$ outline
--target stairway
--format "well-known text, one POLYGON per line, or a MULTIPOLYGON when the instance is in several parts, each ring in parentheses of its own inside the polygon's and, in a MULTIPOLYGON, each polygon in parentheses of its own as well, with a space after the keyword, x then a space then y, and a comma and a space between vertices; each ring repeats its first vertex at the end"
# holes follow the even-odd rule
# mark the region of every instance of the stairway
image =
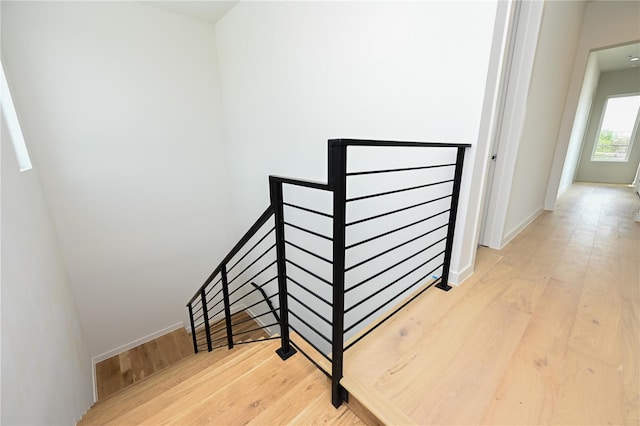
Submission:
MULTIPOLYGON (((109 358, 96 364, 95 369, 98 401, 101 401, 115 393, 155 374, 171 366, 185 358, 193 355, 192 335, 182 328, 109 358)), ((242 338, 236 340, 236 344, 243 341, 253 341, 269 337, 268 333, 260 328, 260 324, 254 320, 248 312, 242 310, 233 314, 234 321, 241 323, 235 329, 237 333, 242 333, 242 338)), ((214 321, 212 325, 212 330, 219 330, 212 335, 212 339, 225 338, 224 327, 224 321, 214 321)), ((196 330, 197 337, 204 336, 204 329, 196 330)), ((215 349, 216 352, 227 351, 227 347, 215 349)))
POLYGON ((232 349, 199 354, 188 357, 174 365, 97 403, 83 417, 77 425, 112 424, 116 425, 147 424, 362 424, 359 418, 345 406, 335 409, 330 402, 330 382, 317 368, 301 355, 297 355, 284 362, 274 353, 279 346, 278 339, 236 346, 232 349))

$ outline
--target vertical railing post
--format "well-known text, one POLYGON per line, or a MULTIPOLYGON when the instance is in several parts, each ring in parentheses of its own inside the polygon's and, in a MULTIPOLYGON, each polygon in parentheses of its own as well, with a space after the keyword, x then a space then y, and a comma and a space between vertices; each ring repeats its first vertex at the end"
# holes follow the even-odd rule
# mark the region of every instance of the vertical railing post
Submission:
POLYGON ((347 148, 345 144, 340 141, 330 141, 329 148, 328 183, 333 192, 333 279, 332 320, 333 324, 332 331, 332 371, 331 375, 332 387, 332 403, 337 409, 347 398, 346 390, 340 384, 343 374, 344 311, 345 265, 345 244, 346 202, 346 188, 347 148))
POLYGON ((204 288, 202 288, 200 294, 201 292, 201 299, 205 329, 207 344, 208 351, 211 352, 212 350, 212 345, 208 313, 206 298, 206 293, 204 288))
POLYGON ((187 304, 189 312, 190 324, 192 332, 192 336, 194 349, 194 353, 198 353, 198 348, 196 336, 196 332, 193 314, 193 310, 192 305, 191 303, 187 304))
POLYGON ((284 361, 296 353, 296 351, 291 345, 289 334, 288 307, 288 295, 287 288, 285 246, 284 227, 284 212, 282 182, 270 176, 270 191, 271 205, 274 211, 275 225, 276 253, 276 259, 278 282, 278 290, 280 314, 280 320, 281 346, 276 352, 284 361))
POLYGON ((445 256, 443 264, 443 272, 440 281, 436 286, 441 289, 447 291, 453 288, 448 284, 454 234, 460 191, 465 151, 465 147, 457 147, 457 156, 454 177, 449 220, 446 241, 445 252, 445 256))
POLYGON ((234 345, 233 340, 230 306, 226 265, 222 265, 221 270, 221 280, 222 284, 223 300, 225 316, 225 322, 226 326, 227 338, 228 349, 232 349, 234 345))

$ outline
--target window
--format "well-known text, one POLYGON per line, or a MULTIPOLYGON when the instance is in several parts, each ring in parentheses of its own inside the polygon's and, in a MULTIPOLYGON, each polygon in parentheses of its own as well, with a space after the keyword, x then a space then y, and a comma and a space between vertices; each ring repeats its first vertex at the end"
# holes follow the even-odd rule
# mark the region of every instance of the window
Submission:
POLYGON ((10 137, 12 141, 16 154, 20 171, 30 170, 32 167, 29 155, 26 146, 21 128, 18 119, 6 78, 2 64, 0 62, 0 103, 10 137))
POLYGON ((593 161, 613 161, 624 162, 628 161, 638 123, 638 118, 640 107, 640 94, 608 97, 605 104, 600 126, 591 159, 593 161))

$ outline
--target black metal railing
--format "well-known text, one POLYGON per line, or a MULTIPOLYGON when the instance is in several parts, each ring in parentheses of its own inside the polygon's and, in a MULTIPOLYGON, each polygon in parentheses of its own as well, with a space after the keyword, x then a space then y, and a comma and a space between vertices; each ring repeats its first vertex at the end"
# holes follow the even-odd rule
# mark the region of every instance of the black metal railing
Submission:
MULTIPOLYGON (((270 176, 271 204, 282 207, 275 210, 277 241, 281 246, 282 260, 278 265, 279 287, 281 297, 281 324, 288 324, 284 328, 290 328, 318 354, 331 362, 331 358, 327 355, 332 345, 331 334, 332 325, 331 312, 333 305, 331 293, 331 273, 333 262, 329 257, 333 239, 331 233, 332 214, 328 213, 332 208, 325 197, 331 194, 328 185, 310 181, 270 176), (282 318, 286 314, 286 323, 282 318)), ((307 352, 294 342, 292 343, 304 356, 313 361, 315 356, 307 352)), ((282 351, 286 353, 287 345, 291 343, 288 336, 282 340, 282 351)), ((333 374, 314 362, 330 378, 333 374)))
POLYGON ((259 340, 271 339, 271 335, 279 332, 280 322, 271 318, 271 310, 277 291, 275 287, 276 275, 276 249, 273 218, 273 210, 270 205, 260 217, 229 253, 212 273, 188 303, 194 349, 196 353, 205 349, 209 351, 222 347, 232 348, 237 344, 247 343, 246 339, 259 340), (265 297, 266 293, 272 294, 265 297))
POLYGON ((328 141, 328 182, 324 183, 273 176, 269 177, 271 205, 212 273, 188 304, 195 351, 243 343, 237 337, 257 330, 240 330, 243 324, 260 323, 258 328, 268 330, 264 339, 280 338, 281 344, 277 352, 284 360, 299 351, 313 362, 332 380, 332 402, 337 408, 348 396, 340 384, 343 373, 343 354, 405 306, 433 286, 449 291, 448 279, 465 150, 469 144, 403 142, 339 139, 328 141), (316 354, 307 353, 290 338, 290 330, 307 343, 316 354), (318 355, 330 362, 330 372, 315 361, 318 355), (233 321, 243 313, 244 319, 233 321))

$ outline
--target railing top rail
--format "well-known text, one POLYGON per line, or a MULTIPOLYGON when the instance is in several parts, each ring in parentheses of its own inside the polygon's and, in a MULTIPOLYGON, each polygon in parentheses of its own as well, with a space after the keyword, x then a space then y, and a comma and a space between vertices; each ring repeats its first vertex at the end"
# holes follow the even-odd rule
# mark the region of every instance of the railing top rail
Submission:
MULTIPOLYGON (((360 146, 383 147, 421 147, 444 148, 469 148, 472 144, 463 143, 427 142, 405 141, 372 140, 364 139, 332 139, 328 141, 329 146, 360 146)), ((271 216, 274 212, 274 208, 270 205, 236 245, 232 249, 219 265, 215 269, 194 295, 188 303, 187 306, 191 304, 205 287, 210 284, 215 277, 222 269, 223 265, 227 264, 231 259, 263 225, 271 216)), ((277 181, 288 184, 322 190, 330 191, 334 190, 330 184, 316 181, 291 178, 271 175, 273 176, 269 176, 270 181, 277 181)))
POLYGON ((198 297, 200 293, 215 277, 222 269, 223 265, 227 264, 239 251, 256 233, 267 221, 272 216, 274 211, 272 206, 270 205, 261 215, 251 227, 231 250, 215 269, 190 300, 187 305, 188 307, 198 297))
POLYGON ((281 182, 285 184, 289 184, 299 186, 329 191, 333 189, 327 184, 322 182, 285 177, 280 176, 270 175, 269 177, 270 181, 276 181, 281 182))
POLYGON ((471 144, 465 143, 435 142, 396 141, 380 140, 353 139, 329 139, 329 145, 338 146, 364 146, 387 147, 425 147, 448 148, 467 148, 471 147, 471 144))

